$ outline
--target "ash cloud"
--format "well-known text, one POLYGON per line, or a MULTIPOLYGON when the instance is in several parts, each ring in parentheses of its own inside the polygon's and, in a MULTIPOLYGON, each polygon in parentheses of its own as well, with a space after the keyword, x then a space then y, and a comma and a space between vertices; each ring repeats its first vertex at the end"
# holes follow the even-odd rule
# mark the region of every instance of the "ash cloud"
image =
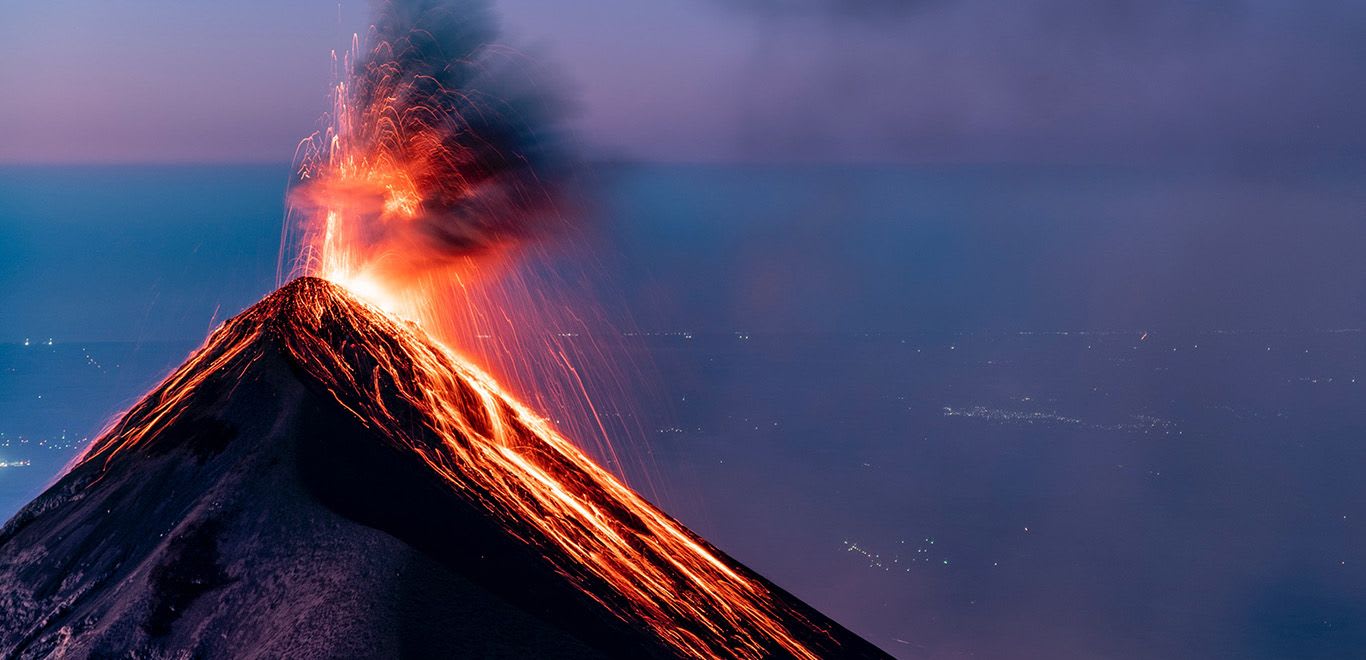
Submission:
POLYGON ((371 252, 402 263, 403 269, 422 269, 540 236, 557 212, 560 184, 567 170, 561 127, 561 95, 529 59, 499 41, 501 37, 490 3, 477 0, 398 0, 376 3, 374 25, 362 40, 360 59, 352 64, 345 99, 353 114, 333 119, 332 133, 342 136, 343 157, 360 159, 371 172, 396 171, 408 190, 396 198, 389 183, 336 176, 336 169, 324 164, 315 179, 302 181, 291 194, 291 203, 307 212, 343 200, 354 224, 349 234, 371 252))

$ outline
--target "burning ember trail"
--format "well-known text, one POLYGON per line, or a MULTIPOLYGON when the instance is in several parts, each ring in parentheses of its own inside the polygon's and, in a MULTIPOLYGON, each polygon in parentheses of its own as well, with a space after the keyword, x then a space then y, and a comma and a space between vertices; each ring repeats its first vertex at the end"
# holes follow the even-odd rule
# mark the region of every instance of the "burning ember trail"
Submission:
POLYGON ((822 655, 808 640, 818 639, 827 650, 836 643, 797 612, 787 609, 755 575, 738 566, 596 465, 548 423, 500 389, 490 377, 426 335, 418 327, 352 297, 334 283, 306 277, 292 283, 216 331, 206 344, 118 425, 94 444, 82 462, 110 461, 172 425, 186 405, 186 398, 211 377, 233 381, 273 346, 281 346, 288 357, 366 427, 421 459, 461 497, 495 515, 512 535, 539 548, 559 572, 616 615, 651 631, 683 656, 756 658, 780 655, 814 659, 822 655), (377 338, 373 343, 357 344, 359 338, 377 338))
POLYGON ((577 446, 450 346, 469 346, 469 331, 507 323, 523 310, 487 308, 496 297, 472 294, 488 284, 515 248, 541 233, 554 215, 554 150, 537 123, 545 107, 498 77, 500 55, 482 16, 459 13, 449 4, 386 3, 363 53, 358 39, 335 87, 329 128, 304 143, 282 250, 290 275, 303 276, 216 331, 196 354, 90 448, 82 463, 108 462, 167 428, 186 407, 186 398, 209 377, 235 379, 274 345, 367 428, 426 463, 458 496, 496 516, 510 534, 537 548, 559 573, 621 619, 650 631, 677 654, 694 657, 821 657, 839 648, 836 640, 778 597, 762 579, 729 560, 588 458, 577 446), (470 318, 499 320, 481 326, 470 318))
POLYGON ((553 103, 534 87, 529 67, 510 50, 494 44, 490 17, 483 5, 412 1, 385 3, 363 51, 358 37, 337 70, 327 128, 301 143, 281 252, 282 273, 325 276, 380 307, 429 324, 440 319, 431 306, 469 308, 469 300, 447 301, 444 292, 466 290, 489 277, 513 250, 544 234, 557 217, 555 188, 561 175, 553 121, 553 103))

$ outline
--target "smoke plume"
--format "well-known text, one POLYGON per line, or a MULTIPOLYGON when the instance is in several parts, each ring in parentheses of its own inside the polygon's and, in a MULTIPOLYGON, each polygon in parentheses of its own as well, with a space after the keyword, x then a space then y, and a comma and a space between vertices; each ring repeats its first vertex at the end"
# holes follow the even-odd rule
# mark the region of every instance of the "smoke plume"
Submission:
POLYGON ((538 83, 531 64, 516 52, 497 43, 498 32, 487 3, 475 0, 392 0, 378 4, 372 29, 341 62, 327 128, 306 142, 289 202, 304 235, 304 271, 332 269, 416 272, 523 241, 545 229, 554 214, 557 183, 563 172, 556 103, 538 83))

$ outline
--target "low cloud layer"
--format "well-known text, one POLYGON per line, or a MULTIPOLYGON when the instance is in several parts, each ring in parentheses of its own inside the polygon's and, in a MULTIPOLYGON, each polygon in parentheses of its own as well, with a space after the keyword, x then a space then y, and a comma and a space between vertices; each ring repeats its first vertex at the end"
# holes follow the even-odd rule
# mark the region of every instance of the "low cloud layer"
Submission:
MULTIPOLYGON (((570 75, 577 89, 575 134, 600 153, 652 160, 1059 161, 1217 158, 1303 161, 1362 157, 1366 152, 1366 62, 1366 4, 1352 0, 1034 0, 1014 3, 986 0, 583 0, 567 13, 561 0, 499 0, 494 8, 510 44, 533 44, 537 58, 570 75)), ((23 93, 0 109, 0 125, 13 128, 0 145, 0 161, 284 160, 317 116, 330 48, 345 47, 351 32, 367 32, 364 4, 303 0, 296 3, 172 6, 158 0, 18 4, 0 14, 0 35, 14 52, 42 53, 42 57, 0 59, 0 82, 23 93)))
POLYGON ((750 12, 771 17, 814 15, 861 20, 866 19, 891 17, 903 15, 928 3, 937 0, 712 0, 721 6, 741 12, 750 12))
POLYGON ((1199 155, 1266 158, 1334 157, 1360 153, 1366 145, 1359 118, 1366 110, 1366 43, 1359 26, 1366 24, 1366 6, 1345 2, 1301 3, 1237 0, 1195 3, 1170 0, 1089 2, 1076 0, 1000 3, 983 0, 870 1, 862 2, 752 0, 724 4, 760 31, 740 84, 740 151, 792 158, 820 158, 826 154, 875 159, 1120 159, 1199 155))

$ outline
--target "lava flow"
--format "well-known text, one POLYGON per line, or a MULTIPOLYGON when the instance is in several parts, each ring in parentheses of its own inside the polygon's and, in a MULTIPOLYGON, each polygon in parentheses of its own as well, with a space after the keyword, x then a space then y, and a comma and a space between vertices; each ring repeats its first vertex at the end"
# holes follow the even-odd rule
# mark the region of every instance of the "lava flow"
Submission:
POLYGON ((426 335, 419 327, 352 297, 336 284, 303 277, 218 329, 202 348, 89 450, 82 464, 107 464, 174 425, 191 395, 209 379, 236 380, 274 345, 367 428, 426 463, 457 495, 497 518, 509 533, 538 548, 557 571, 616 616, 650 631, 678 654, 691 657, 820 657, 839 645, 834 636, 775 594, 763 580, 730 560, 591 461, 552 426, 506 393, 487 375, 426 335))
POLYGON ((289 358, 367 428, 425 462, 456 494, 500 520, 508 533, 537 548, 559 573, 617 617, 650 632, 675 652, 688 657, 818 657, 838 647, 835 638, 752 573, 723 555, 630 489, 463 355, 473 338, 458 330, 514 326, 531 311, 489 305, 490 297, 472 294, 496 280, 499 267, 554 220, 554 159, 538 120, 542 106, 497 75, 504 50, 492 45, 485 23, 444 3, 386 3, 362 52, 360 39, 342 61, 327 129, 304 143, 282 249, 288 274, 318 276, 299 279, 213 333, 206 345, 93 446, 82 461, 109 461, 174 423, 190 393, 210 377, 233 377, 262 357, 263 345, 281 345, 289 358), (366 331, 331 337, 337 327, 366 331))
POLYGON ((591 338, 601 317, 582 293, 581 278, 551 274, 545 255, 572 234, 562 201, 567 169, 554 87, 517 51, 499 44, 487 5, 473 1, 405 0, 381 3, 375 24, 365 40, 354 36, 350 50, 334 61, 334 82, 323 128, 300 143, 281 242, 278 285, 303 275, 324 277, 380 308, 419 323, 432 336, 479 362, 485 371, 514 386, 618 470, 629 460, 639 477, 650 478, 643 458, 628 451, 620 456, 610 437, 615 433, 638 432, 596 407, 587 394, 592 387, 628 392, 635 374, 618 369, 591 338))

